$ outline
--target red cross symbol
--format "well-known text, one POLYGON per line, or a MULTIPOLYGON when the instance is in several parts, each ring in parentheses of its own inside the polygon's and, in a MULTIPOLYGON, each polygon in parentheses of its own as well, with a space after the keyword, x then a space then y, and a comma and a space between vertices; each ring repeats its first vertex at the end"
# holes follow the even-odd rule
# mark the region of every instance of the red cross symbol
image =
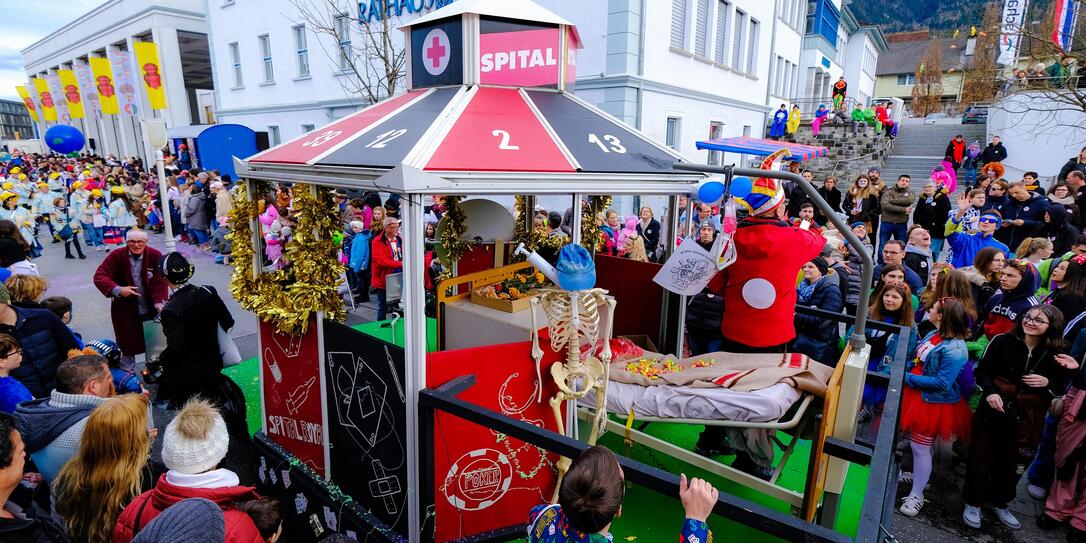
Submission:
POLYGON ((434 68, 438 68, 447 51, 445 46, 441 45, 441 41, 438 36, 434 36, 431 43, 430 47, 425 50, 426 57, 431 60, 434 68))

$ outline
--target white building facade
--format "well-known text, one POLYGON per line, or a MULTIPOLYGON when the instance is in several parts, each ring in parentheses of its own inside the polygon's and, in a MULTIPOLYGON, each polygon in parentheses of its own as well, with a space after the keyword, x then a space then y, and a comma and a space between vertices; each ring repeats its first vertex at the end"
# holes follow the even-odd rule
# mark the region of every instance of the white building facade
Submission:
MULTIPOLYGON (((535 0, 539 4, 576 24, 585 47, 578 51, 576 94, 699 162, 730 163, 740 160, 694 149, 696 140, 743 135, 762 137, 769 107, 794 94, 800 79, 799 67, 805 0, 535 0)), ((286 141, 365 106, 368 101, 357 90, 359 77, 345 56, 380 34, 386 21, 393 28, 454 0, 410 0, 387 5, 391 18, 380 17, 382 0, 342 1, 339 13, 301 13, 291 0, 206 0, 216 94, 216 121, 242 124, 267 135, 270 145, 286 141)), ((392 30, 392 48, 402 50, 402 35, 392 30)))
POLYGON ((849 8, 850 0, 808 0, 805 27, 800 64, 803 81, 801 94, 794 97, 803 103, 805 112, 810 113, 821 103, 830 104, 833 86, 843 75, 848 86, 848 96, 863 105, 869 105, 874 94, 875 72, 879 54, 888 50, 886 42, 880 30, 873 25, 861 25, 849 8))
MULTIPOLYGON (((152 111, 142 84, 135 78, 131 105, 116 115, 104 114, 96 107, 97 97, 94 89, 81 84, 85 114, 81 120, 65 117, 60 107, 58 122, 71 124, 81 129, 98 154, 107 155, 148 157, 139 123, 140 118, 162 118, 170 128, 200 123, 203 116, 199 106, 198 93, 213 89, 208 56, 204 0, 106 0, 102 4, 56 31, 22 50, 24 67, 28 77, 54 78, 58 69, 72 69, 78 74, 93 57, 132 62, 133 42, 152 41, 157 44, 167 105, 166 109, 152 111)), ((43 121, 38 128, 43 132, 51 124, 43 121)), ((113 77, 118 80, 116 64, 113 77)), ((125 93, 125 88, 118 88, 118 93, 125 93)))

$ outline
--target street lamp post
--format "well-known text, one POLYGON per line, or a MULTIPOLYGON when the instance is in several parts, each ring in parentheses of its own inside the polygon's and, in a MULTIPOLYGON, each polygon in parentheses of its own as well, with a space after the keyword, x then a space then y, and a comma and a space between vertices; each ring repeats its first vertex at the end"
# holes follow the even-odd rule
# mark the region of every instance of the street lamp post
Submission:
POLYGON ((168 188, 165 173, 163 148, 168 143, 165 122, 158 119, 142 119, 141 124, 143 129, 145 142, 155 150, 159 190, 160 210, 164 226, 165 238, 165 248, 167 253, 174 251, 176 246, 173 234, 170 208, 167 194, 168 188))

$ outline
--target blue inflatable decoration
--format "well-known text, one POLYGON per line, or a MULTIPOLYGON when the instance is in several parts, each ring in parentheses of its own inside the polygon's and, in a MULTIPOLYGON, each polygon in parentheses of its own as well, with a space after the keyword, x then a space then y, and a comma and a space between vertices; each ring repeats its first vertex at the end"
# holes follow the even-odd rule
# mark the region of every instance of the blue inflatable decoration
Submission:
POLYGON ((54 125, 47 130, 44 138, 47 145, 50 149, 60 154, 64 155, 81 150, 84 146, 85 142, 84 136, 79 129, 69 125, 54 125))
POLYGON ((697 193, 698 199, 700 202, 709 203, 711 204, 717 202, 723 197, 724 191, 724 184, 718 181, 706 181, 699 185, 697 193))
POLYGON ((730 192, 733 197, 746 198, 750 193, 752 189, 752 180, 747 177, 734 177, 732 180, 731 188, 730 192))

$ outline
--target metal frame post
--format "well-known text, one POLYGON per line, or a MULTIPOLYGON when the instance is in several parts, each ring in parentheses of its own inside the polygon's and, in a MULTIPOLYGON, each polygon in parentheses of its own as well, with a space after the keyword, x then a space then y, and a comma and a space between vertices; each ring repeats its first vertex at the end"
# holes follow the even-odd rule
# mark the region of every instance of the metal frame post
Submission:
MULTIPOLYGON (((406 458, 419 459, 421 438, 419 423, 419 391, 425 388, 426 332, 424 275, 425 271, 423 210, 422 195, 408 193, 401 198, 403 253, 403 275, 402 304, 404 311, 405 388, 407 413, 406 424, 406 458)), ((407 466, 408 511, 408 535, 410 540, 421 539, 422 517, 425 489, 420 486, 420 474, 418 462, 411 462, 407 466)))

